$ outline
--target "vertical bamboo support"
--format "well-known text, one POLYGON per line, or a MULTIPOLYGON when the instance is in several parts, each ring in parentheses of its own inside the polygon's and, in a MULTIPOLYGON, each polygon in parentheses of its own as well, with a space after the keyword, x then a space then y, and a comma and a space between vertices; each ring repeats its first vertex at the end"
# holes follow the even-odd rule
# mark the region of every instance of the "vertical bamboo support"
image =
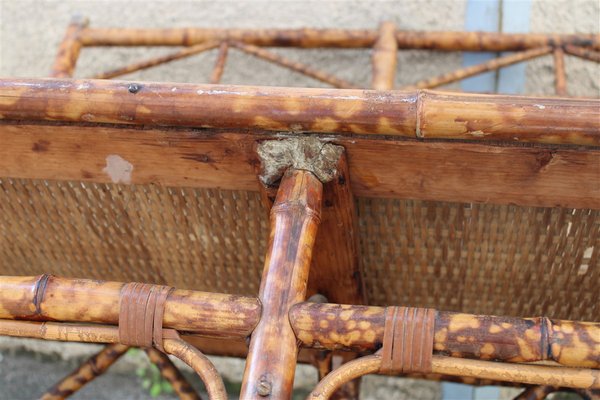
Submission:
POLYGON ((216 61, 211 75, 210 84, 216 84, 220 82, 223 74, 225 65, 227 58, 229 46, 227 42, 222 42, 219 48, 216 61))
POLYGON ((554 61, 555 81, 555 88, 556 94, 562 96, 567 94, 566 85, 566 77, 564 55, 564 51, 561 47, 556 47, 553 52, 554 61))
POLYGON ((268 249, 260 289, 259 297, 263 304, 262 317, 252 335, 244 375, 240 398, 247 399, 290 399, 298 351, 297 340, 289 322, 288 313, 292 305, 303 300, 305 296, 312 251, 320 219, 322 184, 313 173, 303 170, 289 169, 282 179, 275 202, 271 210, 271 229, 268 249))
POLYGON ((75 370, 69 375, 39 397, 43 400, 61 400, 70 396, 92 380, 101 375, 123 355, 124 355, 130 347, 120 344, 109 344, 102 350, 93 356, 75 370))
POLYGON ((50 76, 58 78, 67 78, 72 76, 82 45, 80 38, 80 32, 87 26, 89 21, 85 18, 80 16, 75 16, 72 19, 70 24, 60 45, 50 76))
POLYGON ((379 35, 373 49, 372 60, 373 69, 372 84, 372 88, 378 90, 389 90, 393 88, 396 69, 397 67, 397 51, 398 47, 395 35, 395 25, 391 22, 383 22, 379 29, 379 35))
POLYGON ((159 370, 162 377, 170 383, 174 391, 181 400, 201 400, 201 398, 187 380, 169 358, 167 355, 154 348, 148 348, 144 350, 149 359, 159 370))

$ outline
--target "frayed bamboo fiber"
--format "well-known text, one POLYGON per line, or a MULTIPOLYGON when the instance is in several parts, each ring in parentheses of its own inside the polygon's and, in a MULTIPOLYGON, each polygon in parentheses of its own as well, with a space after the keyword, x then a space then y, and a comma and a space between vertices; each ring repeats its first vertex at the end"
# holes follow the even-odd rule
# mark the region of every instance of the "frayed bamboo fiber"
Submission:
POLYGON ((558 144, 600 145, 600 126, 594 122, 600 118, 600 101, 591 99, 565 99, 495 95, 446 93, 422 90, 405 92, 396 91, 383 93, 379 91, 231 86, 154 83, 136 84, 136 90, 132 92, 130 82, 99 80, 0 79, 0 116, 5 120, 37 120, 163 125, 214 128, 264 129, 277 131, 376 134, 428 139, 459 139, 481 141, 534 142, 558 144))

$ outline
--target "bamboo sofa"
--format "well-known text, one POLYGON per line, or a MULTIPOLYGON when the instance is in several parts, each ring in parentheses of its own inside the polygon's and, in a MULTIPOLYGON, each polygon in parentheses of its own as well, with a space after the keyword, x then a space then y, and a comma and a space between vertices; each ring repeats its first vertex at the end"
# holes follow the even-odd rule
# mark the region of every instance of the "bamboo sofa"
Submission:
POLYGON ((205 354, 246 357, 241 399, 290 399, 296 362, 315 364, 321 381, 308 398, 357 398, 360 375, 385 374, 470 383, 524 386, 520 399, 542 399, 553 391, 570 390, 587 399, 597 397, 600 384, 600 101, 566 97, 565 54, 600 62, 600 36, 402 31, 386 22, 377 30, 96 29, 74 19, 61 45, 50 79, 0 79, 0 335, 107 344, 106 348, 43 395, 45 399, 65 398, 105 370, 130 347, 143 347, 183 400, 199 398, 165 354, 172 354, 190 365, 203 380, 211 399, 227 399, 222 379, 205 354), (555 56, 557 97, 530 97, 431 91, 437 86, 546 54, 555 56), (392 91, 399 49, 512 52, 516 53, 392 91), (231 86, 218 85, 229 53, 234 48, 334 85, 334 89, 231 86), (273 53, 268 47, 372 48, 372 90, 356 89, 352 83, 273 53), (71 79, 82 46, 159 46, 186 46, 175 53, 130 65, 87 80, 71 79), (199 85, 105 80, 134 71, 212 49, 219 49, 210 84, 199 85))

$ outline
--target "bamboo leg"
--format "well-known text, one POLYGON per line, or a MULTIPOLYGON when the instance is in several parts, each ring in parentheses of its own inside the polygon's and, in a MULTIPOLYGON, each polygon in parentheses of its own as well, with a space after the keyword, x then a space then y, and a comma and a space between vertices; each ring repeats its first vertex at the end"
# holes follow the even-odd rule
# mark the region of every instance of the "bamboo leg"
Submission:
POLYGON ((526 389, 516 397, 515 396, 514 400, 544 400, 549 394, 554 392, 558 390, 558 388, 551 386, 533 386, 526 389))
POLYGON ((565 53, 581 58, 591 61, 600 62, 600 51, 596 51, 576 46, 571 45, 567 45, 563 47, 565 53))
POLYGON ((149 68, 172 61, 184 58, 204 52, 215 48, 218 46, 218 42, 213 41, 203 43, 193 46, 162 56, 134 63, 126 66, 101 73, 94 76, 90 79, 108 79, 134 72, 140 70, 149 68))
POLYGON ((169 357, 160 351, 153 348, 146 348, 145 352, 152 363, 157 366, 163 378, 169 382, 178 396, 182 400, 201 400, 201 398, 187 380, 169 358, 169 357))
POLYGON ((424 89, 433 88, 458 81, 478 74, 494 70, 514 64, 535 58, 548 54, 552 51, 551 47, 547 46, 497 58, 484 63, 464 68, 445 74, 432 78, 420 81, 413 85, 405 87, 404 90, 417 89, 424 89))
POLYGON ((220 82, 224 69, 227 57, 228 51, 229 46, 227 42, 223 42, 220 46, 216 61, 213 69, 210 81, 211 84, 216 84, 220 82))
POLYGON ((60 45, 50 76, 58 78, 67 78, 72 76, 82 45, 80 38, 80 34, 84 28, 88 25, 89 21, 85 18, 78 16, 72 18, 72 20, 60 45))
POLYGON ((393 89, 394 84, 394 80, 397 64, 397 42, 395 36, 395 25, 391 22, 385 22, 381 24, 379 31, 379 36, 374 46, 372 57, 373 72, 372 79, 372 88, 378 90, 388 90, 393 89))
POLYGON ((236 48, 246 53, 295 71, 318 80, 329 84, 337 88, 351 89, 356 87, 350 83, 334 76, 316 69, 305 64, 293 61, 274 53, 256 46, 245 44, 238 42, 232 42, 231 45, 236 48))
POLYGON ((107 344, 105 348, 95 355, 90 358, 70 374, 50 389, 40 396, 42 400, 57 400, 64 399, 70 396, 92 380, 101 375, 129 349, 128 346, 120 344, 107 344))
POLYGON ((555 79, 555 90, 557 95, 567 95, 566 84, 566 76, 564 58, 564 51, 559 47, 554 49, 553 55, 554 59, 555 79))
POLYGON ((291 395, 298 350, 297 341, 288 318, 288 312, 293 304, 304 300, 312 251, 320 218, 322 183, 309 171, 289 169, 286 173, 281 182, 275 202, 271 210, 271 228, 269 244, 259 295, 263 305, 262 317, 251 337, 249 350, 240 397, 244 399, 288 399, 291 395))

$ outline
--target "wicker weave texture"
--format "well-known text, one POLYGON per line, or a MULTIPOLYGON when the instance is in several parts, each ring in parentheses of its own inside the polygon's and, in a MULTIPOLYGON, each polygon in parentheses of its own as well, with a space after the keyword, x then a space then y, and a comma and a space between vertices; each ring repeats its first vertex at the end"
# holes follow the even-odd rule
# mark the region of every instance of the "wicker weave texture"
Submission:
MULTIPOLYGON (((51 273, 59 276, 166 284, 182 288, 251 295, 257 295, 266 247, 268 217, 257 193, 152 186, 98 184, 10 179, 0 180, 0 275, 27 275, 51 273)), ((374 305, 406 305, 485 314, 525 316, 546 315, 556 318, 600 321, 600 211, 485 205, 471 205, 421 201, 359 198, 358 203, 361 250, 369 302, 374 305)))

